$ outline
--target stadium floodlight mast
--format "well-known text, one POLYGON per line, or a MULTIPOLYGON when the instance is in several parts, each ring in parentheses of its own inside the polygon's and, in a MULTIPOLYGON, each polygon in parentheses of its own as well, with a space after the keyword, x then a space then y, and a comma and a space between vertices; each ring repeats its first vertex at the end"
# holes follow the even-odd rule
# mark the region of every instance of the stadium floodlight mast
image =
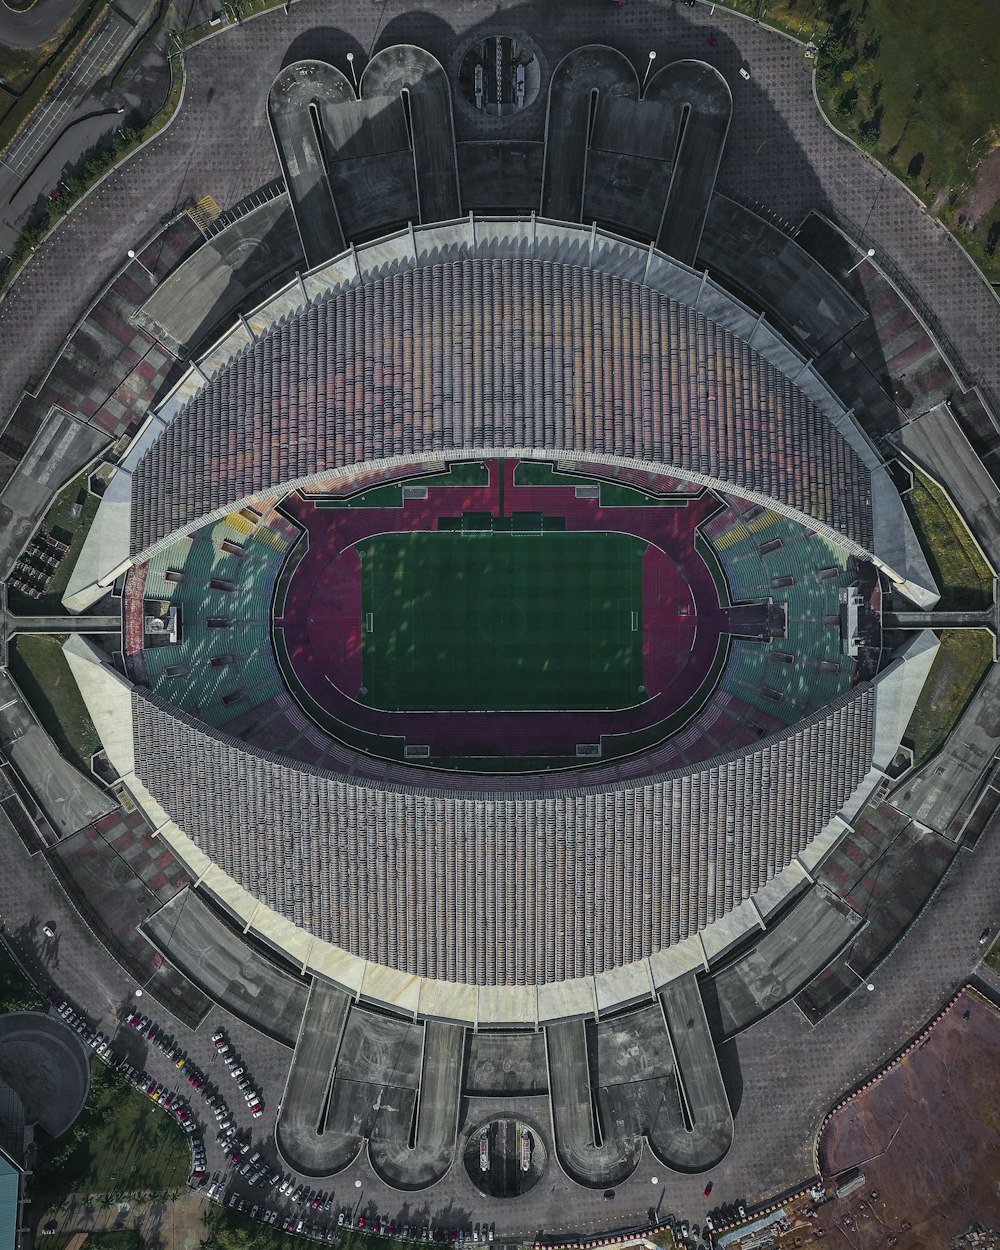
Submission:
POLYGON ((872 992, 876 989, 875 984, 869 981, 854 969, 849 963, 845 961, 845 965, 859 980, 863 984, 868 992, 872 992))
POLYGON ((359 88, 357 75, 354 64, 354 53, 349 51, 346 56, 349 65, 356 94, 358 94, 359 88))
POLYGON ((642 84, 642 90, 644 91, 652 67, 657 55, 655 50, 651 50, 648 55, 648 61, 642 84))
POLYGON ((847 271, 847 274, 853 273, 859 266, 867 260, 870 262, 875 256, 875 248, 869 248, 865 254, 847 271))
POLYGON ((129 249, 127 253, 128 259, 131 261, 135 261, 142 267, 149 277, 155 281, 154 275, 143 262, 139 257, 137 253, 134 249, 129 249))

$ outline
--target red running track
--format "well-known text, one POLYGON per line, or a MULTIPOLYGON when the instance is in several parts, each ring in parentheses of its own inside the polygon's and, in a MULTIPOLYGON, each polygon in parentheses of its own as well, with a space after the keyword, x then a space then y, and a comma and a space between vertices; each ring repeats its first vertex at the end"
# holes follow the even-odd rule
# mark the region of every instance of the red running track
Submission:
POLYGON ((355 701, 362 681, 360 561, 354 545, 375 533, 437 528, 437 518, 472 511, 499 514, 501 507, 501 462, 489 462, 490 484, 482 487, 429 486, 427 500, 406 500, 402 508, 317 508, 310 496, 291 496, 283 509, 309 532, 309 549, 290 580, 282 616, 278 619, 294 674, 314 703, 336 719, 370 733, 404 738, 408 744, 427 745, 435 756, 574 756, 577 743, 597 743, 606 734, 627 734, 664 721, 701 689, 713 662, 720 636, 729 625, 709 570, 693 545, 696 527, 719 506, 709 493, 690 498, 683 506, 601 507, 597 500, 576 498, 574 486, 520 487, 512 483, 516 461, 505 460, 502 481, 503 512, 536 512, 565 517, 567 531, 611 530, 631 534, 650 544, 643 560, 643 629, 644 683, 651 698, 636 707, 615 711, 475 713, 471 712, 388 712, 370 708, 355 701))

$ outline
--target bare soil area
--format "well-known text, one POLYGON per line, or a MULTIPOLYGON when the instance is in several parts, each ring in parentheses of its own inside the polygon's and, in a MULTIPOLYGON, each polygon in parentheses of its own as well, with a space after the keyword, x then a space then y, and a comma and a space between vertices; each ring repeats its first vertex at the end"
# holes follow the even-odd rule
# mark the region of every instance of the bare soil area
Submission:
POLYGON ((833 1116, 820 1138, 820 1165, 829 1190, 839 1177, 841 1187, 858 1171, 865 1179, 850 1195, 820 1205, 810 1223, 814 1230, 825 1229, 825 1245, 860 1250, 893 1244, 897 1250, 935 1250, 947 1247, 976 1221, 988 1228, 1000 1226, 1000 1013, 976 994, 967 990, 918 1047, 886 1072, 873 1086, 833 1116))

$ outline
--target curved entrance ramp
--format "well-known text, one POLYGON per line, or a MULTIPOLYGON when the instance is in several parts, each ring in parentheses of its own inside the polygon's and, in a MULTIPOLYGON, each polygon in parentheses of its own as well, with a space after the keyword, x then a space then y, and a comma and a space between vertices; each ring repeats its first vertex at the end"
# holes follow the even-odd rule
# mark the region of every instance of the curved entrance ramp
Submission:
POLYGON ((462 1027, 431 1020, 421 1024, 373 1012, 354 1004, 347 993, 315 980, 305 1010, 279 1116, 276 1137, 279 1150, 289 1166, 309 1176, 330 1176, 351 1165, 367 1139, 370 1162, 381 1178, 396 1189, 422 1189, 443 1177, 455 1158, 465 1031, 462 1027))
POLYGON ((646 107, 659 106, 667 140, 670 144, 673 168, 656 242, 660 249, 689 265, 694 265, 725 145, 732 114, 732 96, 727 82, 715 68, 701 61, 683 60, 667 65, 653 76, 644 97, 646 107))
POLYGON ((733 1120, 695 972, 690 972, 664 989, 660 997, 673 1056, 684 1124, 665 1125, 661 1131, 659 1120, 648 1138, 651 1149, 664 1164, 680 1172, 702 1172, 717 1164, 729 1150, 733 1139, 733 1120))
POLYGON ((344 251, 347 245, 329 177, 326 158, 315 122, 320 108, 337 101, 354 100, 353 88, 343 74, 333 66, 319 60, 305 60, 288 65, 276 76, 268 97, 268 110, 271 126, 307 264, 312 267, 344 251))
POLYGON ((578 1183, 596 1188, 612 1186, 622 1182, 636 1169, 642 1153, 642 1137, 627 1132, 620 1135, 608 1133, 602 1138, 595 1111, 589 1064, 585 1020, 578 1019, 551 1025, 546 1028, 546 1051, 556 1153, 565 1171, 578 1183))
POLYGON ((310 1176, 326 1176, 347 1168, 360 1150, 364 1140, 360 1135, 328 1131, 329 1111, 337 1061, 351 1005, 350 996, 328 984, 314 981, 303 1017, 277 1123, 276 1138, 279 1151, 290 1167, 310 1176))
POLYGON ((415 1125, 415 1135, 411 1145, 409 1122, 400 1117, 378 1121, 369 1143, 369 1158, 376 1173, 389 1184, 400 1189, 417 1189, 431 1185, 445 1175, 455 1158, 465 1029, 460 1026, 428 1020, 424 1025, 424 1040, 415 1125))

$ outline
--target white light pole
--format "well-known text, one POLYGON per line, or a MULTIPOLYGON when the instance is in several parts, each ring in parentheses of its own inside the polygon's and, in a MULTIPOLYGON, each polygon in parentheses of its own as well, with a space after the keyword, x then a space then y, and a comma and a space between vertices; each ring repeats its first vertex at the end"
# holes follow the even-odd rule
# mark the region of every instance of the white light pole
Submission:
POLYGON ((648 55, 648 60, 646 69, 643 80, 642 86, 643 92, 645 89, 647 80, 657 55, 655 51, 651 50, 648 55))
POLYGON ((357 75, 354 64, 354 53, 349 51, 346 55, 347 59, 349 65, 356 94, 358 94, 359 88, 357 75))
POLYGON ((853 272, 866 260, 871 261, 875 255, 875 248, 869 248, 864 256, 861 257, 847 272, 848 275, 853 272))
POLYGON ((857 972, 850 964, 845 961, 845 965, 858 979, 865 987, 868 992, 873 992, 876 988, 874 984, 868 981, 857 972))
POLYGON ((130 261, 136 261, 152 280, 155 281, 155 276, 145 265, 139 257, 134 249, 129 249, 127 255, 130 261))

